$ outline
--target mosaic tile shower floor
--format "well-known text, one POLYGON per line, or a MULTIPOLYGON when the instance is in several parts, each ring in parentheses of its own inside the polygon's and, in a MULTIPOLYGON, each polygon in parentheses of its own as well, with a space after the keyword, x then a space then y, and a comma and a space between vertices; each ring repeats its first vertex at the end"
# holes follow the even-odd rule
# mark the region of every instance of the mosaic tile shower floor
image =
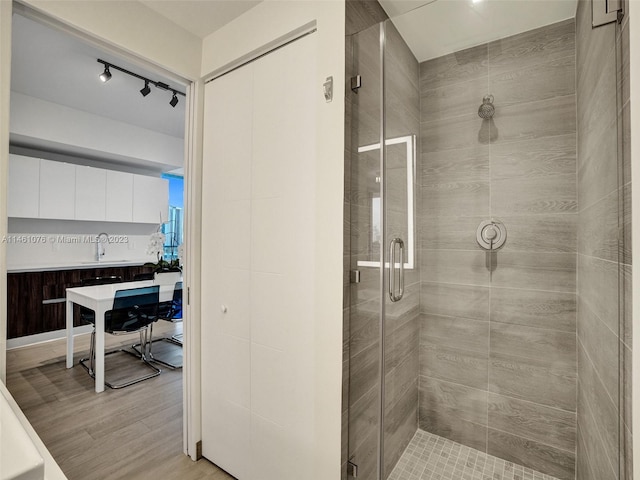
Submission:
POLYGON ((387 480, 557 480, 556 478, 495 457, 421 430, 418 430, 387 480))

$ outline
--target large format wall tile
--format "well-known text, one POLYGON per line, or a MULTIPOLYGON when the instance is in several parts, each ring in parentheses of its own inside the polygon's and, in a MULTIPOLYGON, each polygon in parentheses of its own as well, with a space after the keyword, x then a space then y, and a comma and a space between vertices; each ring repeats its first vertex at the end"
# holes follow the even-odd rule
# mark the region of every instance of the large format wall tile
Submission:
POLYGON ((424 282, 422 284, 420 305, 422 313, 426 313, 438 315, 443 315, 481 320, 489 320, 489 288, 481 286, 447 284, 424 282))
POLYGON ((485 253, 480 251, 430 250, 426 249, 421 252, 421 269, 423 281, 445 283, 475 285, 489 285, 489 270, 485 253))
POLYGON ((532 440, 489 428, 487 453, 539 471, 545 472, 561 480, 573 480, 575 476, 575 453, 554 448, 532 440))
POLYGON ((420 427, 428 431, 486 452, 487 393, 485 391, 427 377, 421 375, 419 385, 419 409, 420 427))
POLYGON ((456 150, 423 152, 421 158, 422 170, 421 185, 426 185, 434 182, 434 179, 445 181, 479 180, 477 179, 489 180, 490 170, 490 147, 485 145, 480 145, 476 144, 468 148, 456 150))
POLYGON ((427 122, 436 118, 441 119, 474 113, 482 102, 483 97, 487 94, 486 86, 474 79, 468 81, 443 86, 422 91, 420 97, 421 106, 420 113, 420 121, 427 122))
POLYGON ((454 216, 446 216, 434 218, 427 216, 420 216, 418 222, 419 227, 418 234, 421 242, 422 248, 438 250, 442 249, 457 250, 479 250, 480 248, 476 239, 476 232, 479 224, 487 219, 489 215, 483 215, 479 216, 464 217, 454 216))
POLYGON ((570 411, 575 411, 576 399, 576 373, 575 364, 558 366, 543 358, 533 359, 494 353, 491 353, 489 368, 489 391, 545 405, 570 411))
POLYGON ((496 103, 506 106, 518 103, 526 103, 575 93, 575 57, 573 51, 567 51, 568 56, 544 63, 500 73, 491 73, 489 80, 489 90, 494 96, 496 103))
POLYGON ((538 139, 551 136, 571 134, 576 131, 575 94, 524 104, 518 104, 499 108, 494 119, 498 132, 494 143, 510 142, 531 139, 538 139))
POLYGON ((421 122, 421 153, 436 152, 451 149, 461 149, 474 147, 479 143, 488 145, 490 137, 489 122, 480 119, 476 111, 471 113, 457 117, 451 117, 440 120, 433 118, 429 121, 421 122))
POLYGON ((420 343, 423 345, 430 344, 452 348, 478 352, 488 356, 489 340, 489 322, 446 316, 423 314, 420 318, 420 343))
POLYGON ((576 357, 576 334, 547 329, 491 322, 491 353, 499 355, 516 356, 534 360, 540 358, 544 359, 555 367, 561 367, 568 369, 575 365, 576 357))
POLYGON ((517 177, 535 178, 565 174, 576 174, 576 132, 563 135, 552 136, 544 139, 525 140, 507 144, 491 145, 491 173, 492 179, 501 179, 517 177))
POLYGON ((586 409, 592 413, 593 425, 586 424, 584 428, 591 428, 596 430, 601 446, 612 465, 617 465, 619 457, 618 444, 619 440, 618 421, 618 408, 617 395, 615 399, 615 403, 598 377, 593 364, 582 344, 579 344, 578 353, 578 410, 586 409))
POLYGON ((618 291, 618 283, 619 273, 617 263, 579 254, 577 275, 579 280, 579 296, 582 302, 589 306, 593 313, 614 332, 618 332, 618 316, 619 312, 618 291))
POLYGON ((496 255, 492 277, 492 286, 522 288, 563 292, 575 292, 576 278, 576 254, 548 253, 541 255, 537 253, 499 251, 496 255))
POLYGON ((578 308, 580 319, 578 326, 578 338, 585 352, 589 352, 589 356, 598 375, 612 400, 617 398, 619 393, 619 343, 617 332, 611 331, 609 327, 596 316, 581 296, 580 298, 578 308))
POLYGON ((507 241, 503 247, 504 251, 563 253, 576 253, 576 234, 578 218, 578 214, 545 214, 543 215, 502 215, 498 217, 507 230, 507 241))
POLYGON ((576 333, 576 295, 572 293, 542 291, 492 287, 491 292, 491 321, 512 324, 558 330, 569 333, 576 333))
POLYGON ((480 81, 488 75, 488 45, 481 45, 421 63, 420 66, 420 91, 436 88, 473 79, 477 79, 480 81))
POLYGON ((496 41, 489 44, 489 61, 490 71, 495 74, 528 68, 532 66, 573 55, 575 51, 575 21, 571 19, 496 41))
POLYGON ((574 451, 576 438, 576 412, 570 412, 504 396, 490 393, 488 397, 488 423, 491 428, 529 439, 569 452, 574 451))
POLYGON ((618 193, 617 190, 582 210, 579 215, 578 232, 578 252, 584 255, 598 258, 614 262, 618 261, 619 248, 618 231, 618 193))
POLYGON ((446 381, 483 390, 487 390, 488 357, 486 353, 471 351, 429 343, 420 345, 420 374, 437 379, 446 381))
POLYGON ((461 211, 466 215, 480 215, 485 217, 489 215, 490 207, 490 184, 488 180, 479 179, 469 180, 462 179, 458 180, 431 178, 431 182, 422 186, 422 206, 421 210, 424 216, 457 216, 461 211))
POLYGON ((491 211, 496 215, 537 214, 554 213, 572 213, 577 211, 575 174, 568 174, 534 178, 517 177, 494 180, 491 184, 491 211))

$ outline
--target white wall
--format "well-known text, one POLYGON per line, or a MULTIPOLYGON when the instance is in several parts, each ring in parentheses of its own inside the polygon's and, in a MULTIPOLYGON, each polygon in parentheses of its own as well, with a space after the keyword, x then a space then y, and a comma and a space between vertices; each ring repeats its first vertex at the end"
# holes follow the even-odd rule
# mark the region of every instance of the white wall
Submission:
POLYGON ((314 444, 307 447, 314 450, 313 465, 303 465, 304 477, 323 480, 340 478, 342 305, 343 200, 344 98, 344 24, 345 8, 344 1, 321 0, 295 1, 266 0, 253 9, 205 39, 203 46, 202 74, 206 75, 298 28, 315 20, 318 28, 317 85, 317 137, 315 190, 317 207, 313 218, 316 234, 313 250, 309 252, 310 260, 315 266, 316 275, 307 282, 314 295, 314 307, 310 315, 315 325, 315 369, 313 373, 315 388, 313 399, 314 427, 313 435, 314 444), (328 76, 333 76, 335 88, 333 103, 325 103, 321 87, 328 76))
POLYGON ((171 168, 183 167, 184 143, 182 138, 174 137, 139 127, 18 93, 14 91, 11 95, 11 119, 10 132, 13 141, 19 140, 21 144, 37 145, 45 150, 48 146, 54 151, 69 151, 78 154, 92 155, 122 161, 134 162, 159 169, 167 167, 171 168))

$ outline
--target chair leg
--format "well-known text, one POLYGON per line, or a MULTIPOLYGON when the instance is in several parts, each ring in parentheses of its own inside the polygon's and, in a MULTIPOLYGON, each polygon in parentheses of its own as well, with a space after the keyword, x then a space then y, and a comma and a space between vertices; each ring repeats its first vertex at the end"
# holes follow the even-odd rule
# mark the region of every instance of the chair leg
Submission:
MULTIPOLYGON (((120 384, 112 384, 105 379, 105 385, 113 389, 117 389, 132 385, 154 377, 160 375, 161 371, 160 369, 150 363, 147 359, 146 353, 148 348, 147 344, 146 329, 140 331, 141 351, 143 352, 139 357, 138 354, 125 349, 120 349, 108 352, 105 352, 105 358, 109 355, 121 352, 134 356, 142 361, 152 372, 148 374, 125 382, 120 384)), ((82 358, 79 362, 89 373, 92 378, 95 378, 95 373, 93 368, 95 353, 95 331, 91 334, 90 354, 89 358, 82 358), (89 362, 89 366, 85 365, 88 360, 89 362)))
POLYGON ((94 372, 95 348, 95 329, 94 329, 91 334, 90 347, 90 366, 89 371, 92 375, 94 372))
POLYGON ((146 361, 157 363, 171 369, 179 369, 184 366, 181 364, 175 364, 154 356, 152 352, 152 347, 155 342, 164 342, 181 347, 183 346, 181 341, 174 339, 173 337, 169 338, 159 338, 153 339, 153 323, 149 327, 148 337, 144 342, 141 335, 140 343, 133 344, 131 347, 134 351, 142 357, 145 357, 146 361))
POLYGON ((95 375, 94 370, 95 348, 95 329, 91 332, 91 336, 89 350, 89 358, 81 358, 78 363, 85 368, 92 377, 96 376, 95 375), (86 365, 87 361, 90 362, 88 366, 86 365))

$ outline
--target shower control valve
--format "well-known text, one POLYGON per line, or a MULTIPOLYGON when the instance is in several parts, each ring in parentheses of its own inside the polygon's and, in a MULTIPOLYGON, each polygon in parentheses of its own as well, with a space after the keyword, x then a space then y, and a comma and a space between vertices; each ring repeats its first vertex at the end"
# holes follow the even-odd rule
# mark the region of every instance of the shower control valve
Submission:
POLYGON ((481 222, 477 229, 477 242, 481 248, 491 251, 499 249, 505 244, 507 236, 506 228, 502 222, 498 220, 493 219, 481 222))

